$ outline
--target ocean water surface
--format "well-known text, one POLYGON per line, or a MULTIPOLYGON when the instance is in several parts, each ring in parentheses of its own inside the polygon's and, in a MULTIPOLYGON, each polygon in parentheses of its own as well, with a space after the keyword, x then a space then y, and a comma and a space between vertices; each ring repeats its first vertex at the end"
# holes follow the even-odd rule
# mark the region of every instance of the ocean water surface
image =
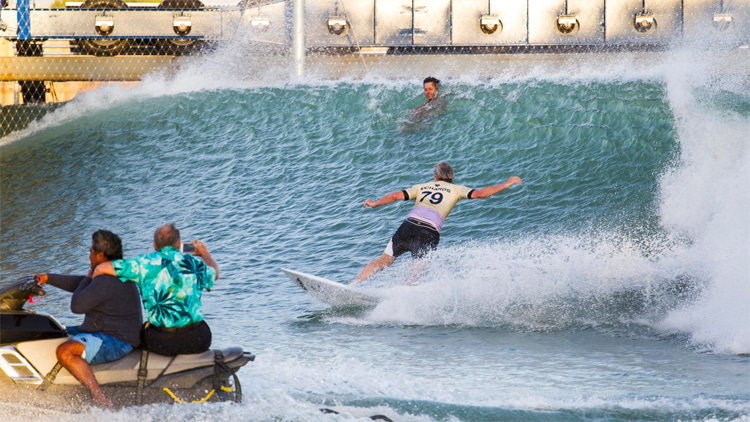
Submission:
MULTIPOLYGON (((156 75, 130 91, 110 87, 86 93, 24 130, 0 139, 0 284, 37 272, 85 273, 91 232, 104 228, 121 235, 127 257, 149 252, 155 227, 176 221, 185 238, 204 240, 221 267, 221 280, 203 298, 205 316, 214 333, 213 347, 241 346, 258 356, 239 373, 244 393, 243 404, 157 405, 116 410, 81 409, 82 413, 36 414, 39 420, 255 420, 260 421, 361 420, 378 413, 400 421, 750 420, 750 188, 750 79, 746 73, 726 72, 704 53, 673 51, 644 73, 613 62, 582 74, 544 71, 442 78, 447 109, 419 120, 408 111, 422 103, 420 75, 339 79, 274 77, 273 69, 258 79, 237 74, 242 59, 228 54, 220 70, 198 61, 169 79, 156 75), (378 257, 413 203, 396 203, 376 209, 362 209, 363 201, 431 180, 433 164, 445 159, 454 166, 457 183, 478 189, 518 175, 524 182, 485 200, 460 201, 444 225, 440 246, 417 287, 402 285, 412 263, 406 255, 366 284, 386 291, 388 299, 370 310, 335 310, 315 301, 289 281, 279 268, 290 268, 344 282, 352 281, 366 263, 378 257), (337 410, 340 415, 322 414, 321 406, 337 410)), ((74 325, 82 318, 69 313, 69 294, 49 287, 47 297, 28 308, 55 314, 64 324, 74 325)), ((4 420, 30 419, 22 407, 0 400, 4 420)), ((430 72, 441 78, 439 65, 430 72)))

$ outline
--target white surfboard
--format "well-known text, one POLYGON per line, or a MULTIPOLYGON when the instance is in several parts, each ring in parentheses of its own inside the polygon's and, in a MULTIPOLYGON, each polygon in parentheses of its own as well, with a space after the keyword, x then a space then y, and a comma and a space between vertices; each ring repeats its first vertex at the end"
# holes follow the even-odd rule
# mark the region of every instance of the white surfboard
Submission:
POLYGON ((370 292, 366 293, 358 289, 319 277, 295 271, 281 268, 291 280, 301 288, 315 298, 334 307, 375 307, 383 298, 370 292))

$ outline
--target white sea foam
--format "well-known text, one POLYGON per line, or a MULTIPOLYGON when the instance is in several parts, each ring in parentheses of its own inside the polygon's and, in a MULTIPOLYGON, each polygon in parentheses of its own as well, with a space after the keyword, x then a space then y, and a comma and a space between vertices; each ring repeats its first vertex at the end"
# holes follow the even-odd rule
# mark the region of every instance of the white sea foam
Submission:
MULTIPOLYGON (((473 244, 441 249, 433 257, 432 262, 422 279, 430 282, 415 287, 397 286, 386 290, 388 298, 374 309, 365 319, 336 319, 351 324, 381 324, 386 323, 428 325, 506 326, 529 330, 556 330, 579 326, 620 323, 634 319, 643 319, 652 324, 676 303, 673 292, 685 275, 701 280, 701 268, 693 265, 689 250, 675 241, 667 239, 652 240, 652 244, 636 243, 621 235, 610 233, 579 237, 553 236, 502 241, 487 245, 473 244), (654 257, 653 250, 661 251, 654 257)), ((408 275, 410 265, 407 261, 397 265, 394 270, 373 280, 374 284, 400 284, 408 275)))
MULTIPOLYGON (((382 350, 374 351, 386 361, 383 365, 373 365, 370 356, 359 358, 335 353, 305 356, 301 358, 276 353, 271 349, 262 351, 263 362, 259 362, 242 373, 243 386, 247 385, 247 396, 257 404, 267 404, 277 411, 285 406, 296 407, 299 414, 310 411, 310 402, 315 403, 315 397, 319 397, 323 406, 322 399, 336 397, 343 399, 351 397, 408 401, 425 401, 444 405, 477 406, 544 411, 593 409, 604 410, 618 407, 635 411, 682 411, 689 413, 713 407, 742 413, 750 410, 750 405, 740 398, 680 397, 621 395, 623 385, 604 387, 599 392, 583 388, 573 393, 561 385, 552 385, 544 367, 529 363, 529 367, 511 359, 504 364, 484 361, 481 367, 466 368, 452 363, 447 359, 421 371, 411 365, 408 357, 391 356, 385 344, 382 350), (307 396, 310 401, 301 406, 290 404, 299 396, 307 396), (482 380, 473 384, 466 384, 466 379, 482 380), (485 379, 480 376, 483 372, 489 373, 485 379)), ((651 374, 665 370, 647 367, 651 374)), ((570 371, 580 377, 579 367, 570 371)), ((377 409, 378 413, 389 414, 387 410, 377 409)))
POLYGON ((708 349, 728 353, 750 353, 750 248, 750 190, 747 185, 750 180, 750 117, 727 110, 720 110, 707 104, 699 95, 707 85, 719 85, 741 94, 747 102, 748 80, 726 79, 717 74, 710 61, 696 60, 695 55, 685 54, 676 58, 674 69, 667 76, 669 101, 676 119, 676 130, 681 149, 680 162, 661 179, 661 215, 663 224, 673 230, 687 234, 692 239, 691 254, 697 264, 709 271, 710 285, 697 302, 673 312, 664 320, 663 327, 689 332, 694 343, 705 345, 708 349))

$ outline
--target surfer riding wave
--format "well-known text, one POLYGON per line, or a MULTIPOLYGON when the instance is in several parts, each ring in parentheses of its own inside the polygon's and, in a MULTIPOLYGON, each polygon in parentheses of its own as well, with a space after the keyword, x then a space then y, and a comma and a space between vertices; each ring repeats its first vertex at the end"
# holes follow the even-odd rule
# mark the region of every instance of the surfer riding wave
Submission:
POLYGON ((388 243, 382 256, 369 263, 350 285, 355 286, 393 264, 397 257, 408 251, 415 260, 406 284, 413 284, 419 279, 426 263, 424 259, 429 252, 437 248, 443 223, 457 202, 462 199, 475 199, 489 197, 515 184, 522 184, 521 179, 515 176, 510 177, 506 182, 477 190, 453 184, 454 174, 453 168, 444 160, 434 166, 434 181, 413 186, 408 189, 390 193, 375 201, 368 199, 363 204, 364 208, 370 207, 374 208, 400 200, 415 200, 415 206, 388 243))

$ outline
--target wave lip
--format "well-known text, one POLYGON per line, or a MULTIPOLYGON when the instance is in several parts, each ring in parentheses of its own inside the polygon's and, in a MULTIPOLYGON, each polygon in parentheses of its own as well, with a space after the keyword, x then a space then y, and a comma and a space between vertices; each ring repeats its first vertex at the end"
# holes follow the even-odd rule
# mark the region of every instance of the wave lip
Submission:
MULTIPOLYGON (((717 60, 711 54, 688 51, 675 54, 674 67, 666 78, 669 103, 675 115, 677 137, 681 150, 679 160, 660 179, 660 216, 663 225, 671 231, 685 235, 691 240, 689 257, 707 273, 708 285, 703 294, 693 302, 673 311, 664 321, 663 328, 690 333, 693 344, 719 353, 750 354, 750 281, 750 219, 747 212, 750 206, 750 190, 746 187, 750 176, 750 144, 746 141, 750 129, 750 80, 720 73, 710 64, 717 60), (690 61, 689 69, 677 64, 690 61)), ((742 61, 750 66, 750 59, 746 53, 742 61)))

